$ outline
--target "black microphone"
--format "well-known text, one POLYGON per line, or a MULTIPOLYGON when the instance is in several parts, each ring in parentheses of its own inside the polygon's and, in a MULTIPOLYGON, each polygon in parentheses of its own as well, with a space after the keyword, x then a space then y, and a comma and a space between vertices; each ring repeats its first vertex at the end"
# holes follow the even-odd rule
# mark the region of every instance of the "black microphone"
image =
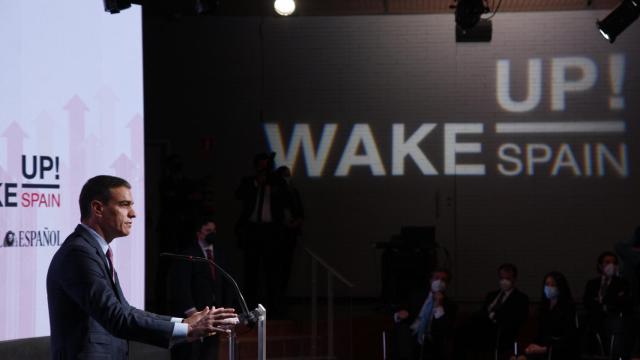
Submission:
POLYGON ((194 256, 170 253, 160 253, 160 257, 167 257, 193 262, 198 262, 207 263, 212 265, 223 274, 225 278, 229 280, 233 285, 236 293, 239 300, 242 312, 239 316, 245 324, 250 323, 255 323, 257 319, 256 315, 253 311, 249 311, 248 307, 240 289, 237 283, 233 277, 229 274, 221 267, 213 261, 207 258, 194 256))

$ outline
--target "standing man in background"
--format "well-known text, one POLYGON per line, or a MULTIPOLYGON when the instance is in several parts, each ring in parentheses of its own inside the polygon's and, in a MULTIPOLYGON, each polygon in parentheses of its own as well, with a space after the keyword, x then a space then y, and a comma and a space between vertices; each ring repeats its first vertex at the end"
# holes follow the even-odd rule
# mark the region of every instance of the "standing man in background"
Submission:
POLYGON ((614 358, 622 357, 626 359, 628 350, 625 343, 632 307, 632 298, 629 283, 617 273, 619 264, 617 255, 610 251, 604 251, 597 257, 597 265, 598 277, 589 280, 586 285, 583 297, 583 304, 586 311, 586 325, 588 351, 592 353, 600 353, 600 342, 605 353, 614 358))
POLYGON ((455 359, 460 360, 465 358, 467 352, 481 351, 486 353, 496 351, 500 359, 506 358, 513 350, 513 345, 521 328, 527 320, 529 312, 529 297, 516 287, 518 272, 517 267, 510 263, 503 263, 498 268, 498 289, 490 292, 486 295, 482 309, 473 314, 469 320, 458 329, 455 347, 455 359))
POLYGON ((253 162, 255 175, 244 177, 236 192, 236 198, 242 202, 241 214, 236 229, 240 246, 244 253, 244 275, 247 297, 251 307, 256 306, 258 302, 263 302, 272 315, 278 318, 281 314, 280 305, 282 286, 282 253, 284 210, 287 205, 289 198, 284 181, 273 173, 273 159, 275 154, 260 153, 255 156, 253 162), (261 284, 266 285, 262 289, 261 284))
POLYGON ((289 200, 286 204, 284 210, 283 228, 282 251, 281 249, 282 260, 281 294, 286 294, 291 273, 293 262, 294 252, 297 244, 302 235, 302 229, 304 218, 304 209, 301 195, 298 189, 291 181, 291 172, 288 166, 281 166, 276 170, 276 174, 281 180, 282 184, 286 187, 289 200))
MULTIPOLYGON (((221 307, 228 304, 225 298, 226 293, 224 285, 226 281, 213 265, 199 262, 174 261, 169 271, 168 288, 167 296, 171 313, 176 316, 188 317, 207 307, 221 307)), ((195 220, 193 228, 195 236, 189 237, 190 245, 181 252, 185 255, 206 258, 219 264, 223 263, 224 258, 216 245, 217 228, 213 219, 209 217, 202 217, 195 220)), ((218 358, 219 337, 207 337, 200 342, 196 341, 190 344, 181 344, 174 347, 171 352, 173 360, 202 359, 214 360, 218 358)))
POLYGON ((81 222, 54 255, 47 274, 47 288, 51 335, 51 359, 99 358, 128 359, 128 339, 167 348, 182 341, 194 341, 221 332, 229 331, 225 327, 235 325, 239 321, 233 309, 220 308, 213 310, 206 308, 184 319, 154 314, 132 307, 127 301, 120 286, 110 244, 116 238, 129 235, 135 215, 130 184, 125 180, 117 177, 102 175, 89 179, 82 188, 79 201, 81 216, 81 222))

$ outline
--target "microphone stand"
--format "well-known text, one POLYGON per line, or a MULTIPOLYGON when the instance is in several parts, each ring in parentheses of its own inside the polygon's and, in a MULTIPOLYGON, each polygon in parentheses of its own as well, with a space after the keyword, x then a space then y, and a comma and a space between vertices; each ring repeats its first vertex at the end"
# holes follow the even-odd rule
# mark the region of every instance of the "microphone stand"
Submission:
MULTIPOLYGON (((254 311, 249 311, 247 304, 237 283, 234 278, 215 262, 206 258, 165 252, 160 254, 160 257, 166 257, 185 261, 194 262, 206 263, 215 267, 227 280, 231 282, 238 298, 242 312, 238 316, 240 321, 244 324, 251 327, 257 323, 258 325, 258 360, 266 360, 266 310, 260 303, 254 311)), ((236 360, 236 336, 235 329, 231 329, 229 336, 229 343, 228 347, 229 355, 229 360, 236 360)))

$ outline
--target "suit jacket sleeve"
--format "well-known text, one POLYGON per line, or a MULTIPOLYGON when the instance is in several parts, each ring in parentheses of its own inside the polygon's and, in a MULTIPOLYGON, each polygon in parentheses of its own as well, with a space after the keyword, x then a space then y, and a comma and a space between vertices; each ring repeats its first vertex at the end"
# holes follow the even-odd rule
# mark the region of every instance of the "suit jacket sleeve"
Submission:
POLYGON ((62 288, 84 312, 88 314, 113 335, 122 338, 151 344, 163 347, 169 347, 174 325, 169 317, 148 313, 132 307, 125 301, 120 302, 112 287, 111 280, 104 275, 102 260, 93 249, 77 246, 70 249, 68 255, 61 264, 59 281, 62 288))

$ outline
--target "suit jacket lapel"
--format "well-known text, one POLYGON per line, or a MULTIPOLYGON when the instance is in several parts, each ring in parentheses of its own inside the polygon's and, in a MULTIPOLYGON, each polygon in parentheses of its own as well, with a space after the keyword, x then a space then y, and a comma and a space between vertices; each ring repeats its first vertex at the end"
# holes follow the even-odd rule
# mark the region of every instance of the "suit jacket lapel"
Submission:
POLYGON ((128 305, 128 303, 125 298, 123 294, 123 292, 120 285, 119 278, 117 272, 116 273, 115 277, 116 279, 115 288, 117 295, 121 301, 123 303, 128 305))
POLYGON ((116 293, 116 295, 121 302, 123 301, 124 297, 118 281, 117 272, 116 273, 116 284, 111 279, 111 274, 108 260, 106 256, 103 252, 100 246, 90 233, 82 226, 78 225, 75 230, 75 231, 83 237, 84 240, 92 246, 95 250, 97 255, 102 261, 103 265, 102 270, 105 276, 109 279, 113 289, 116 293))

